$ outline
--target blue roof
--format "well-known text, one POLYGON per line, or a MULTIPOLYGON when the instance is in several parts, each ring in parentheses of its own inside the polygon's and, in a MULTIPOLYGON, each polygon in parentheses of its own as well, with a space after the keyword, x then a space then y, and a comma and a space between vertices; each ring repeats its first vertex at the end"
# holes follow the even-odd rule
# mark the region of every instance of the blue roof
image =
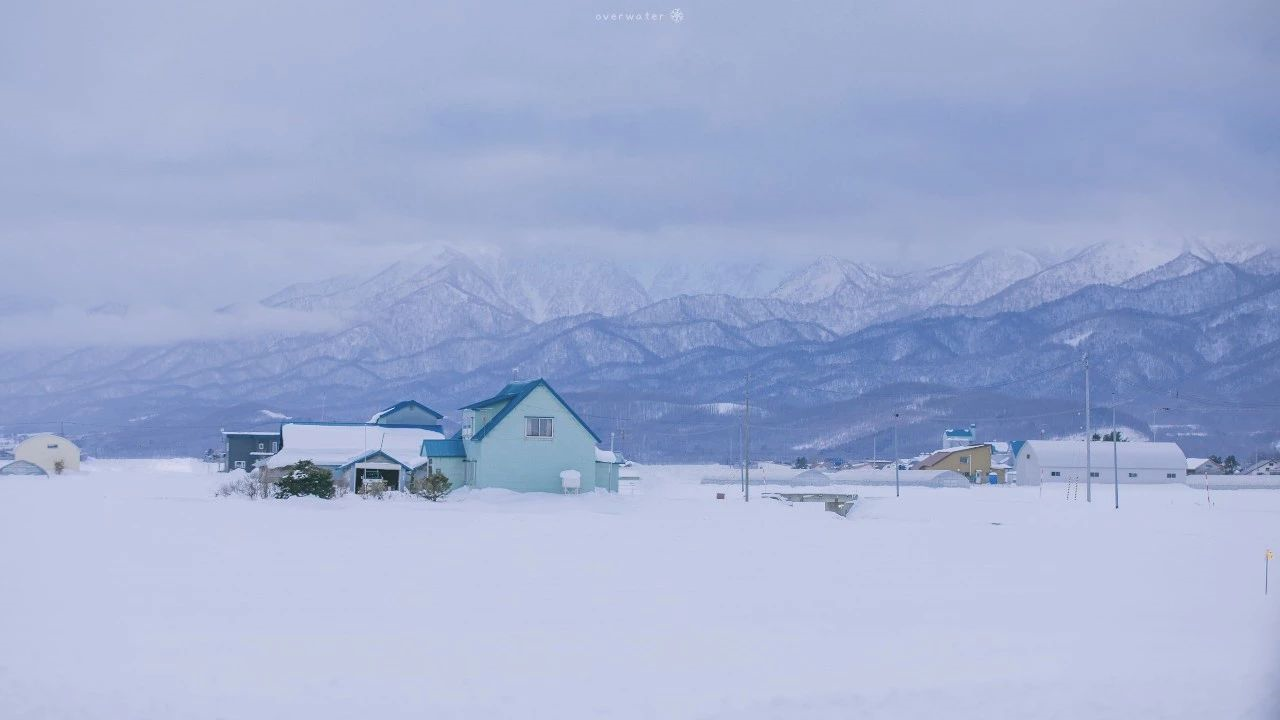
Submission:
POLYGON ((373 449, 347 461, 337 468, 344 469, 366 460, 373 456, 382 455, 392 462, 399 465, 407 471, 413 470, 402 462, 391 456, 381 449, 373 449))
POLYGON ((415 400, 405 400, 397 403, 380 411, 374 415, 370 422, 375 422, 382 416, 402 409, 415 407, 428 413, 438 419, 444 418, 442 414, 415 400))
POLYGON ((535 389, 540 386, 545 387, 585 430, 599 443, 601 439, 544 379, 540 378, 535 380, 508 383, 498 395, 483 401, 462 408, 473 410, 491 406, 503 401, 507 401, 506 406, 500 411, 482 428, 473 434, 472 441, 479 442, 494 428, 521 402, 535 389))
POLYGON ((972 437, 974 434, 974 428, 970 427, 971 428, 949 429, 945 429, 945 436, 952 437, 972 437))
POLYGON ((465 447, 463 441, 459 438, 450 438, 452 439, 434 440, 425 440, 422 447, 421 454, 429 458, 452 457, 466 457, 465 447))
POLYGON ((530 381, 520 381, 508 383, 499 393, 492 397, 466 406, 460 409, 469 410, 480 409, 510 400, 522 394, 526 395, 538 382, 546 383, 542 380, 532 380, 530 381))

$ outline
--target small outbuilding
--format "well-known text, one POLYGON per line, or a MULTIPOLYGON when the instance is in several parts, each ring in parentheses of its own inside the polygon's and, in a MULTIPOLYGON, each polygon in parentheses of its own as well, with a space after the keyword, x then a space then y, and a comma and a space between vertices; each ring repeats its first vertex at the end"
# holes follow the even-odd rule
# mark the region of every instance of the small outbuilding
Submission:
POLYGON ((1222 465, 1211 459, 1205 458, 1187 458, 1187 475, 1220 475, 1225 474, 1225 470, 1222 465))
POLYGON ((1086 458, 1086 445, 1085 441, 1031 440, 1021 445, 1016 461, 1017 478, 1020 485, 1035 485, 1045 482, 1086 482, 1086 467, 1090 466, 1093 482, 1111 482, 1118 478, 1120 482, 1133 484, 1182 483, 1187 476, 1187 459, 1179 445, 1169 442, 1113 442, 1099 441, 1091 443, 1091 458, 1086 458))
POLYGON ((50 475, 80 470, 80 450, 78 446, 66 438, 48 433, 42 433, 28 437, 18 444, 13 450, 14 460, 26 461, 40 467, 45 473, 50 475))

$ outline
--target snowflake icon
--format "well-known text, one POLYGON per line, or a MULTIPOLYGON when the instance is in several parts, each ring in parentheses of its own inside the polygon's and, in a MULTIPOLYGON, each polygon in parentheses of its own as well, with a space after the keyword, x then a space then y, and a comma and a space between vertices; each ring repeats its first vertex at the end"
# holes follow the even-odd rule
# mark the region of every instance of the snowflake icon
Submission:
POLYGON ((682 10, 677 8, 670 11, 670 17, 673 23, 678 23, 682 22, 684 18, 684 14, 682 10))

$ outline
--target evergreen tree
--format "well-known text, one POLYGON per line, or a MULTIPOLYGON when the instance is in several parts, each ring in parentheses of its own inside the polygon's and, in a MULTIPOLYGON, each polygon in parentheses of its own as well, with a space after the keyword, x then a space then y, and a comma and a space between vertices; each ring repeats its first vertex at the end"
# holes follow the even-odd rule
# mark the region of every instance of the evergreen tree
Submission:
POLYGON ((304 460, 284 468, 284 476, 276 482, 276 498, 281 499, 296 496, 313 496, 329 499, 334 498, 335 490, 330 470, 316 466, 311 460, 304 460))
POLYGON ((802 456, 795 459, 793 467, 796 469, 806 469, 809 467, 807 459, 802 456))
POLYGON ((1223 462, 1224 472, 1227 474, 1235 474, 1240 468, 1240 464, 1235 455, 1228 455, 1226 459, 1223 462))
POLYGON ((437 468, 425 477, 414 479, 409 486, 412 493, 431 501, 437 501, 446 495, 452 488, 451 481, 437 468))

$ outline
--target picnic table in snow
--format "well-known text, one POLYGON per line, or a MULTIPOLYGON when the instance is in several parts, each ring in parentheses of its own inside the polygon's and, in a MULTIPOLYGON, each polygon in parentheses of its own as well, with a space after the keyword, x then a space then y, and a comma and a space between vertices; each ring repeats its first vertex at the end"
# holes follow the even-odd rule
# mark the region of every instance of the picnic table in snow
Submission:
POLYGON ((857 500, 857 494, 831 493, 785 493, 771 492, 762 494, 761 497, 789 503, 800 502, 824 502, 826 511, 838 513, 841 517, 846 516, 857 500))

